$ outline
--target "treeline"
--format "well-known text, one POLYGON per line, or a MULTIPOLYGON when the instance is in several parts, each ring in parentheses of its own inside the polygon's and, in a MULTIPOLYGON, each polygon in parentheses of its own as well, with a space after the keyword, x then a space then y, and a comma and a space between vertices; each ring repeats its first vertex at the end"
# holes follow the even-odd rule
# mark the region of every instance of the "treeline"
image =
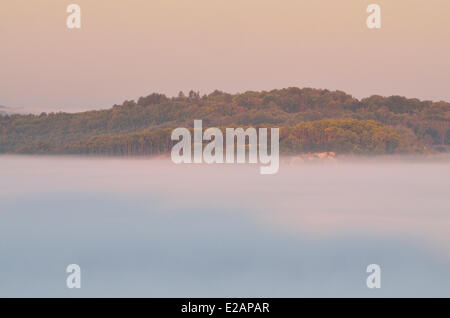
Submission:
POLYGON ((177 97, 171 98, 155 93, 134 101, 126 101, 107 110, 82 112, 73 114, 60 112, 47 114, 0 116, 0 153, 78 153, 120 155, 161 154, 171 149, 170 132, 174 127, 192 127, 194 119, 202 119, 204 127, 281 127, 280 150, 285 153, 295 153, 317 151, 334 151, 338 153, 375 153, 422 152, 433 148, 445 150, 450 144, 450 103, 423 101, 396 96, 387 97, 375 96, 359 100, 343 92, 305 88, 289 88, 278 90, 245 93, 233 95, 218 91, 202 96, 192 91, 187 95, 180 93, 177 97))
MULTIPOLYGON (((363 121, 352 119, 338 119, 334 120, 325 120, 300 123, 292 127, 280 127, 280 148, 282 154, 293 154, 307 152, 329 152, 363 154, 388 154, 413 152, 422 152, 418 144, 410 144, 407 139, 393 129, 371 120, 363 121)), ((63 145, 55 146, 50 144, 40 143, 36 145, 19 148, 17 153, 55 153, 109 155, 131 156, 164 154, 169 152, 176 141, 170 139, 172 129, 162 128, 135 133, 124 134, 115 136, 111 135, 101 135, 63 145)), ((225 135, 225 127, 220 127, 224 135, 225 135)))

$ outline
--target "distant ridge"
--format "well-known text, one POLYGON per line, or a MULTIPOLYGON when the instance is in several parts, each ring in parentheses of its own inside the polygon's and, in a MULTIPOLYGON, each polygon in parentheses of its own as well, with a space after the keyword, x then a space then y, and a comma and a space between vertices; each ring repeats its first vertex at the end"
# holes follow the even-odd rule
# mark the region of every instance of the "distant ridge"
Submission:
POLYGON ((426 101, 398 96, 385 97, 376 95, 360 100, 344 92, 321 89, 291 87, 266 91, 248 91, 244 93, 230 94, 217 90, 207 95, 202 95, 194 91, 171 98, 163 94, 155 93, 102 110, 73 113, 42 113, 38 115, 17 115, 0 118, 0 153, 55 153, 117 155, 152 155, 165 153, 171 149, 170 131, 177 127, 192 127, 194 119, 203 119, 203 127, 280 127, 280 152, 287 154, 330 151, 340 154, 373 154, 418 153, 447 150, 450 143, 450 103, 426 101))
POLYGON ((6 109, 8 109, 8 107, 1 105, 0 106, 0 115, 3 115, 4 116, 8 114, 5 110, 6 109))
POLYGON ((10 107, 2 105, 0 105, 0 114, 7 115, 13 115, 18 114, 16 115, 20 115, 39 114, 37 113, 39 112, 30 110, 20 107, 10 107))

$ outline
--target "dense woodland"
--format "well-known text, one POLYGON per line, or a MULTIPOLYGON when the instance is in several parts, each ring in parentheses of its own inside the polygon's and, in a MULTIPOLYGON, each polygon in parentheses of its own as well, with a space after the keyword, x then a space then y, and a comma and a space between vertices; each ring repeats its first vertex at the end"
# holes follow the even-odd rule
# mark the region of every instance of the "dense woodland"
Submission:
POLYGON ((35 115, 0 115, 0 153, 9 153, 133 155, 149 155, 167 153, 173 144, 170 138, 172 129, 178 127, 192 127, 194 119, 203 119, 203 127, 280 127, 280 151, 285 154, 312 152, 333 151, 337 153, 372 154, 419 153, 448 150, 450 145, 450 103, 423 101, 396 96, 387 97, 375 96, 359 100, 343 92, 306 88, 289 88, 285 89, 259 92, 250 91, 233 95, 218 91, 202 96, 192 90, 188 95, 181 93, 172 99, 157 93, 132 101, 126 101, 121 105, 114 105, 111 109, 76 113, 55 113, 35 115))

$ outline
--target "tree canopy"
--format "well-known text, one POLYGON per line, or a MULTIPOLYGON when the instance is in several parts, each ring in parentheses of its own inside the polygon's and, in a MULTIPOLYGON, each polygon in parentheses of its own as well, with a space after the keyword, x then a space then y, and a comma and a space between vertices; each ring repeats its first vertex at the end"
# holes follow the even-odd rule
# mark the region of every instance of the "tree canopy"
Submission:
POLYGON ((239 94, 230 94, 216 90, 208 95, 201 96, 198 92, 192 91, 187 94, 180 92, 177 97, 170 98, 162 94, 154 93, 134 101, 126 101, 107 110, 67 113, 62 112, 36 115, 0 115, 0 153, 51 153, 127 155, 148 155, 168 152, 171 146, 170 131, 177 127, 192 127, 194 119, 202 119, 204 127, 280 127, 280 149, 282 153, 292 154, 315 151, 333 151, 337 153, 363 153, 372 154, 427 151, 431 149, 447 150, 450 144, 450 103, 425 101, 397 96, 386 97, 373 96, 359 100, 341 91, 291 87, 284 89, 257 92, 251 91, 239 94))

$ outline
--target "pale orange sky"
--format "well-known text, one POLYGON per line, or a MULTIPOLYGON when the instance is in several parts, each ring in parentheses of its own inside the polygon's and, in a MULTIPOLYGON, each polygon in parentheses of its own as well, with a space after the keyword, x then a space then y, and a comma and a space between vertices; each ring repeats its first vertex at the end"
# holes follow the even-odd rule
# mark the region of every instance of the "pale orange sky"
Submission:
POLYGON ((426 99, 450 101, 450 0, 189 0, 0 0, 0 105, 51 110, 71 110, 109 107, 126 99, 134 99, 153 92, 175 95, 181 90, 186 92, 192 89, 205 93, 218 89, 233 93, 249 90, 267 90, 292 86, 337 89, 343 90, 359 98, 374 94, 387 95, 395 94, 426 99), (372 31, 366 27, 366 6, 371 3, 380 4, 382 12, 382 29, 372 31), (80 4, 82 12, 82 29, 71 29, 66 28, 66 6, 72 3, 80 4))

